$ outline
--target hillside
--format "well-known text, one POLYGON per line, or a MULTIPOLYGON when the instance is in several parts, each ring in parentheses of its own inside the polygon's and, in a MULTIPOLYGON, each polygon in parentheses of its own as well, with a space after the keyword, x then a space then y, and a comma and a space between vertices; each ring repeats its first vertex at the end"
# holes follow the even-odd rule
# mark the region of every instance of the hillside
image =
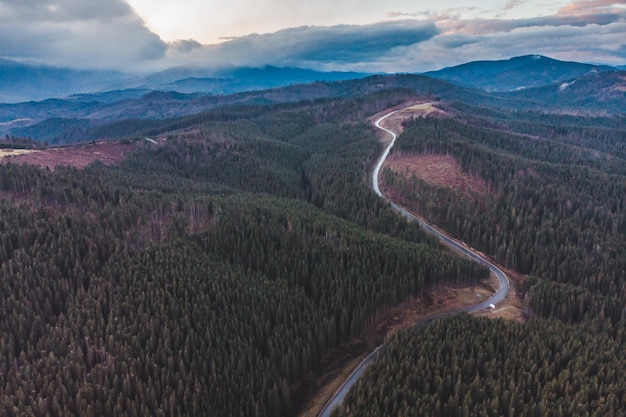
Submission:
POLYGON ((260 68, 244 67, 213 69, 200 66, 178 67, 151 74, 134 74, 110 71, 82 70, 42 65, 35 65, 0 59, 0 103, 15 103, 37 101, 53 98, 65 98, 70 96, 86 98, 86 94, 92 95, 98 100, 113 96, 108 91, 113 89, 118 90, 118 97, 137 98, 135 91, 174 91, 180 93, 199 93, 220 95, 267 89, 297 84, 304 84, 319 81, 335 81, 362 78, 369 74, 350 72, 324 72, 298 68, 283 68, 268 66, 260 68), (128 94, 122 94, 122 90, 129 90, 128 94))
POLYGON ((577 78, 543 87, 538 87, 509 93, 509 97, 532 101, 543 107, 548 108, 557 106, 564 111, 575 113, 595 113, 599 112, 610 113, 626 113, 626 71, 613 71, 607 72, 593 73, 577 78))
POLYGON ((587 114, 610 114, 623 112, 625 106, 623 72, 612 71, 588 75, 575 81, 510 93, 490 93, 480 90, 457 86, 445 81, 418 75, 380 75, 351 80, 305 84, 225 95, 188 94, 137 89, 112 91, 104 93, 72 96, 67 98, 15 104, 0 104, 0 134, 30 137, 51 143, 68 143, 83 140, 95 140, 123 135, 134 135, 158 126, 169 124, 171 119, 183 116, 190 116, 205 111, 237 105, 259 106, 334 98, 355 98, 391 89, 403 90, 408 93, 449 101, 466 103, 473 106, 507 109, 511 111, 526 110, 539 110, 545 112, 583 112, 587 114))
MULTIPOLYGON (((487 277, 485 270, 442 249, 415 226, 396 217, 388 205, 374 196, 363 179, 364 168, 377 149, 377 136, 362 118, 404 101, 406 92, 393 90, 355 98, 215 110, 153 127, 155 141, 136 141, 117 165, 93 164, 83 169, 56 167, 54 171, 21 164, 16 156, 0 164, 0 262, 4 313, 0 319, 0 363, 11 364, 0 371, 0 414, 9 415, 13 410, 46 415, 140 415, 229 416, 233 415, 292 416, 312 390, 323 359, 336 348, 357 338, 368 324, 389 307, 421 294, 437 282, 474 283, 487 277)), ((82 151, 104 151, 94 145, 82 151)))
MULTIPOLYGON (((142 123, 152 127, 155 121, 196 114, 208 110, 242 104, 254 106, 335 98, 356 98, 390 89, 401 89, 412 94, 423 95, 450 100, 504 107, 521 107, 534 105, 529 100, 495 96, 481 91, 456 86, 447 82, 418 75, 400 75, 388 76, 378 75, 360 79, 303 84, 258 91, 244 92, 228 95, 187 94, 136 89, 94 94, 72 96, 66 99, 52 99, 36 102, 13 104, 0 104, 0 134, 33 137, 57 143, 76 141, 74 127, 81 129, 85 126, 101 126, 123 121, 151 120, 142 123)), ((90 133, 85 133, 84 140, 99 139, 90 133)))
POLYGON ((437 100, 436 117, 416 117, 404 123, 388 165, 382 170, 381 187, 400 203, 510 270, 515 277, 513 292, 527 324, 460 316, 394 336, 338 415, 571 415, 620 415, 626 408, 624 379, 626 272, 626 165, 623 72, 605 72, 550 86, 510 93, 491 93, 420 75, 371 76, 361 79, 314 83, 220 96, 135 89, 0 106, 6 120, 30 124, 2 136, 0 167, 0 291, 3 300, 0 318, 0 415, 61 415, 296 416, 327 380, 327 374, 384 342, 383 332, 366 339, 364 334, 409 304, 434 305, 433 295, 445 288, 464 288, 470 302, 488 279, 486 270, 445 250, 416 225, 401 218, 369 188, 369 170, 381 149, 378 133, 366 120, 409 103, 437 100), (42 142, 91 142, 83 145, 44 149, 42 142))
POLYGON ((306 84, 318 81, 337 81, 363 78, 369 74, 350 72, 324 72, 298 68, 265 66, 261 68, 242 67, 213 70, 191 67, 183 67, 175 68, 151 75, 144 79, 143 84, 155 90, 175 91, 185 93, 205 93, 226 95, 235 93, 269 89, 297 84, 306 84))
POLYGON ((90 71, 40 65, 25 64, 0 58, 0 103, 14 103, 26 101, 41 100, 53 97, 61 97, 80 92, 95 92, 114 88, 116 84, 120 83, 129 76, 118 72, 108 71, 90 71))
POLYGON ((569 115, 480 109, 454 103, 455 118, 417 118, 406 124, 382 173, 383 188, 403 206, 493 258, 497 262, 526 277, 518 286, 528 321, 524 324, 467 317, 445 318, 428 327, 415 328, 393 338, 381 349, 379 360, 366 371, 334 416, 402 415, 519 415, 622 415, 626 405, 623 378, 626 368, 621 358, 626 348, 625 282, 626 212, 626 154, 624 146, 626 127, 624 117, 590 117, 569 115), (460 186, 423 173, 424 157, 455 162, 474 183, 472 188, 467 181, 460 186))
POLYGON ((562 82, 577 78, 593 73, 597 73, 616 70, 615 68, 581 63, 560 61, 539 55, 529 55, 498 61, 477 61, 425 73, 423 75, 445 80, 464 86, 482 89, 488 91, 510 91, 519 90, 562 82))

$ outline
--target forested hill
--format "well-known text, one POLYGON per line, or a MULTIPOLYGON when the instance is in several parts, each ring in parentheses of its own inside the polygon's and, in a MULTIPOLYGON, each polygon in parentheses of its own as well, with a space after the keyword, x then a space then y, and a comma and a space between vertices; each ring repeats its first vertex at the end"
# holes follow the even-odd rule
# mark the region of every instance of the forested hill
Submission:
POLYGON ((613 114, 617 113, 626 114, 626 71, 612 71, 608 72, 591 73, 581 77, 573 78, 547 86, 527 89, 509 93, 508 96, 533 101, 539 105, 535 108, 559 108, 569 113, 576 114, 613 114))
MULTIPOLYGON (((354 396, 340 414, 382 408, 387 415, 471 415, 475 413, 523 415, 621 415, 626 408, 626 389, 624 385, 626 233, 626 126, 622 115, 573 116, 540 110, 562 111, 562 103, 539 108, 531 98, 489 94, 421 76, 399 75, 267 91, 186 117, 148 120, 127 119, 106 124, 82 124, 72 132, 82 139, 122 138, 132 149, 118 166, 92 165, 81 171, 73 168, 40 169, 9 162, 0 165, 0 415, 89 416, 293 416, 313 389, 323 358, 358 335, 391 307, 423 294, 428 285, 472 284, 486 277, 487 271, 446 252, 415 225, 400 218, 368 188, 367 170, 380 150, 375 130, 364 120, 377 113, 420 98, 439 98, 447 116, 408 120, 393 152, 411 157, 434 153, 455 160, 466 175, 482 180, 488 193, 476 194, 430 183, 415 175, 385 170, 382 177, 401 202, 459 238, 527 277, 518 287, 530 324, 520 325, 462 317, 395 338, 356 391, 375 395, 354 396), (416 346, 422 358, 435 358, 426 369, 401 349, 416 346), (412 378, 381 382, 405 375, 419 375, 419 393, 412 378)), ((185 96, 156 93, 150 99, 184 101, 185 96)), ((31 138, 11 138, 6 143, 33 146, 31 138)), ((63 118, 49 126, 72 125, 63 118)))
POLYGON ((428 76, 449 81, 459 85, 482 89, 488 91, 515 91, 566 82, 592 74, 615 71, 617 68, 604 65, 596 65, 574 62, 562 61, 539 55, 526 55, 505 60, 493 61, 475 61, 423 74, 428 76))
POLYGON ((440 321, 430 327, 417 329, 393 338, 380 354, 380 359, 358 383, 337 416, 389 415, 446 416, 452 415, 569 416, 623 415, 626 408, 626 387, 624 383, 626 343, 626 127, 623 117, 590 117, 507 111, 453 105, 457 112, 454 118, 418 118, 406 123, 390 157, 410 161, 416 166, 426 158, 440 157, 457 162, 460 170, 483 185, 482 191, 455 188, 446 182, 436 182, 409 166, 383 170, 383 183, 401 203, 515 271, 528 275, 520 289, 528 322, 524 325, 464 317, 440 321))
POLYGON ((59 99, 13 104, 0 104, 0 134, 33 138, 53 144, 62 144, 85 140, 116 137, 125 132, 117 130, 120 124, 133 127, 133 131, 139 131, 156 123, 167 123, 184 116, 192 117, 204 111, 242 105, 261 106, 276 104, 341 98, 346 99, 357 99, 362 96, 392 89, 404 89, 407 93, 477 106, 512 110, 533 110, 543 112, 565 112, 573 114, 602 115, 625 112, 624 72, 614 71, 587 75, 546 86, 507 93, 489 93, 485 91, 455 85, 445 81, 419 75, 402 74, 387 76, 380 75, 359 79, 288 86, 269 90, 245 92, 230 95, 184 94, 173 92, 152 92, 134 89, 95 94, 85 94, 59 99))
POLYGON ((488 275, 486 270, 449 254, 413 225, 396 216, 367 186, 366 167, 378 149, 376 134, 363 118, 408 99, 406 90, 393 90, 352 100, 331 99, 294 105, 238 107, 152 127, 159 144, 145 143, 115 168, 97 164, 82 170, 58 167, 53 171, 10 163, 0 165, 0 298, 0 415, 79 416, 292 416, 311 389, 323 355, 360 334, 362 328, 390 307, 421 294, 427 286, 439 283, 475 283, 488 275))
POLYGON ((5 123, 17 119, 29 118, 38 121, 54 118, 98 120, 105 122, 132 119, 143 119, 152 120, 170 118, 196 114, 203 111, 225 106, 242 104, 255 105, 262 105, 328 98, 353 98, 393 88, 402 88, 411 89, 420 94, 435 94, 444 98, 472 101, 480 100, 485 94, 457 87, 442 81, 417 75, 398 75, 396 76, 373 76, 365 78, 331 82, 317 82, 257 91, 249 91, 226 95, 214 95, 198 93, 185 94, 168 91, 151 91, 140 89, 122 90, 96 94, 82 94, 60 99, 50 99, 37 102, 28 102, 13 104, 0 104, 0 123, 5 123))
POLYGON ((346 408, 337 411, 334 416, 463 416, 624 416, 624 383, 625 373, 623 344, 616 344, 614 339, 604 334, 595 334, 579 327, 541 320, 525 324, 460 316, 437 322, 428 328, 418 327, 393 337, 384 348, 376 365, 366 377, 371 384, 359 384, 350 392, 346 408))

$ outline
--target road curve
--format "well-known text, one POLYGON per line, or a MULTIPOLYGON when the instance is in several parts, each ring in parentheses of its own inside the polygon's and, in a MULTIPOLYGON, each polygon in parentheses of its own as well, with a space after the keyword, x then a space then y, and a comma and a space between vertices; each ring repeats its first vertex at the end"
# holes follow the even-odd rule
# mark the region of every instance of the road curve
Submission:
MULTIPOLYGON (((510 286, 509 279, 503 271, 476 251, 463 245, 442 233, 429 224, 415 216, 402 207, 391 201, 380 191, 378 180, 380 171, 397 137, 396 133, 380 125, 383 120, 402 110, 402 108, 388 113, 376 120, 375 126, 391 135, 392 139, 381 156, 372 173, 372 187, 379 196, 390 202, 392 208, 411 221, 417 221, 426 232, 437 237, 442 243, 458 253, 482 265, 488 267, 498 280, 498 289, 490 298, 478 304, 437 314, 417 322, 415 326, 426 326, 436 319, 464 312, 473 313, 488 309, 491 304, 496 305, 503 301, 508 294, 510 286)), ((361 376, 365 370, 375 359, 381 346, 379 346, 366 357, 352 372, 320 412, 317 417, 329 417, 334 409, 341 404, 351 388, 361 376)))

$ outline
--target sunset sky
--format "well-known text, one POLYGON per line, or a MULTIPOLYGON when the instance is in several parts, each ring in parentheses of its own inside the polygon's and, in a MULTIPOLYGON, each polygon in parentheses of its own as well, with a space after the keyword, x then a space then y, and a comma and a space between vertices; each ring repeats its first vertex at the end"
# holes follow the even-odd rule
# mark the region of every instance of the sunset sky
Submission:
POLYGON ((179 65, 192 64, 210 67, 237 66, 295 66, 325 70, 350 70, 374 72, 420 72, 480 59, 500 59, 529 54, 543 54, 557 59, 617 65, 626 65, 626 1, 495 0, 481 1, 479 6, 465 7, 465 1, 447 0, 430 1, 400 0, 318 0, 305 2, 281 0, 101 0, 90 2, 83 0, 0 0, 0 58, 83 68, 107 68, 134 71, 156 70, 179 65))

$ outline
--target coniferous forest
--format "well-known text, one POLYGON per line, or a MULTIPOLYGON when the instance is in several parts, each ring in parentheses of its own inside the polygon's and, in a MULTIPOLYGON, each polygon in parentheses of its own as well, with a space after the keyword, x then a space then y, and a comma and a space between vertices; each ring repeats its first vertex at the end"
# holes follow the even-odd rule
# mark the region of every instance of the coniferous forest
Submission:
MULTIPOLYGON (((367 188, 366 167, 377 150, 377 135, 364 121, 366 116, 398 103, 405 93, 392 91, 356 100, 326 100, 278 106, 237 107, 164 123, 156 133, 167 138, 158 144, 139 141, 118 167, 94 164, 83 170, 59 167, 54 171, 9 163, 0 166, 1 311, 0 320, 0 414, 8 416, 293 416, 324 353, 356 336, 380 312, 413 296, 419 297, 426 286, 439 282, 474 282, 486 278, 486 270, 450 255, 416 227, 398 217, 367 188)), ((127 123, 117 127, 128 143, 138 138, 123 131, 143 128, 127 123)))
MULTIPOLYGON (((133 146, 118 166, 95 163, 82 170, 65 166, 51 170, 8 162, 0 165, 0 416, 295 416, 310 392, 324 354, 356 337, 384 311, 438 284, 474 284, 488 277, 488 270, 450 253, 416 225, 401 218, 369 188, 368 170, 381 150, 377 132, 365 118, 416 98, 415 89, 397 88, 346 96, 279 104, 236 104, 181 118, 155 121, 130 120, 79 130, 86 139, 115 138, 133 146)), ((626 350, 624 300, 626 296, 626 126, 623 117, 572 116, 496 109, 443 101, 447 117, 417 118, 406 123, 393 152, 412 154, 436 153, 452 156, 466 172, 486 182, 488 193, 467 195, 386 169, 381 175, 406 206, 527 278, 520 288, 528 321, 524 324, 459 316, 392 336, 336 415, 497 416, 622 415, 626 409, 626 350)))
POLYGON ((438 118, 418 118, 406 123, 393 151, 399 155, 451 155, 468 174, 485 182, 488 192, 480 193, 434 185, 415 176, 387 168, 383 174, 385 183, 395 191, 404 204, 517 272, 529 274, 520 288, 528 321, 524 324, 462 316, 447 319, 397 335, 387 342, 377 361, 349 394, 343 408, 335 412, 336 416, 400 415, 457 416, 618 416, 626 413, 626 387, 623 382, 626 369, 626 190, 626 127, 623 118, 549 115, 532 112, 513 113, 451 105, 447 110, 456 117, 438 118))

